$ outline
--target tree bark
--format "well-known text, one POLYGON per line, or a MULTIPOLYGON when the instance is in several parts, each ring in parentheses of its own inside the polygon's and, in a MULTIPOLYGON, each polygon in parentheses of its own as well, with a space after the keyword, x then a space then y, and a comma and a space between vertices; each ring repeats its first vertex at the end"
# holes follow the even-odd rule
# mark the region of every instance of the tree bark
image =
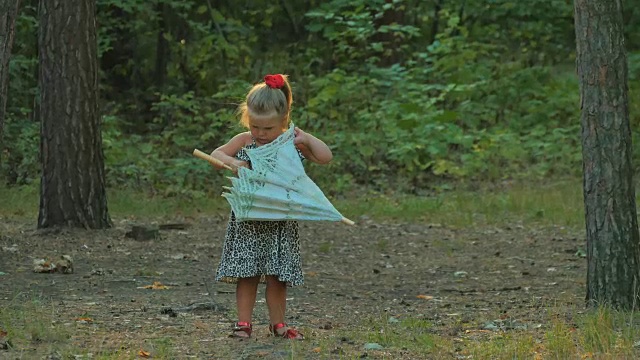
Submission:
POLYGON ((628 72, 623 30, 622 5, 620 0, 574 0, 577 53, 577 69, 580 81, 583 160, 583 187, 585 211, 588 267, 586 300, 589 307, 610 306, 620 309, 632 309, 638 304, 638 280, 640 276, 640 249, 632 166, 632 147, 628 105, 628 72))
POLYGON ((40 0, 39 7, 40 18, 38 43, 40 56, 39 83, 41 94, 40 106, 41 126, 41 156, 42 170, 38 227, 70 226, 96 229, 109 227, 111 223, 107 208, 104 169, 104 159, 100 128, 96 26, 96 0, 40 0))
POLYGON ((3 139, 4 121, 5 117, 8 93, 9 67, 12 46, 13 46, 15 30, 15 21, 17 17, 20 0, 2 0, 0 3, 0 164, 2 159, 3 139))

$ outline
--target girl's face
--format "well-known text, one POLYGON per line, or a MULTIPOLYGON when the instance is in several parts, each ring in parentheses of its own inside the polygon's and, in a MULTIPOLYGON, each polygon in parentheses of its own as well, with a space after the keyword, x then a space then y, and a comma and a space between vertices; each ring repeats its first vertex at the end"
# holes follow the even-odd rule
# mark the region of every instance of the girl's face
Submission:
POLYGON ((249 129, 253 138, 255 139, 256 145, 261 146, 269 143, 274 140, 286 130, 286 119, 283 119, 281 116, 275 115, 269 116, 249 116, 249 129))

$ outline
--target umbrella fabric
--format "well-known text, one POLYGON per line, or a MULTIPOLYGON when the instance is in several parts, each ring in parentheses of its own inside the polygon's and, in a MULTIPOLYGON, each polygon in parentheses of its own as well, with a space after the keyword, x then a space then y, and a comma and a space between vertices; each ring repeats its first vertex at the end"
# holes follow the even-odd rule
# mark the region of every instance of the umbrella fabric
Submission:
POLYGON ((343 217, 328 200, 321 190, 306 174, 298 152, 294 144, 294 124, 290 128, 271 143, 246 151, 251 161, 251 168, 240 168, 237 177, 231 177, 232 187, 225 188, 229 191, 221 194, 227 199, 238 221, 249 220, 297 220, 326 221, 342 221, 343 217))

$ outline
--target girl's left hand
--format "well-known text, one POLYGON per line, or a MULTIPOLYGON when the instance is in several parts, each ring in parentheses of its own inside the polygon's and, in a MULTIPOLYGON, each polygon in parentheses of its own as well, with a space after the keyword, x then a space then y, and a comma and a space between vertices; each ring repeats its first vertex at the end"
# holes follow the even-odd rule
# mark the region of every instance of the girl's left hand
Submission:
POLYGON ((303 144, 303 145, 307 143, 307 133, 304 132, 304 131, 297 127, 295 127, 294 130, 295 137, 294 140, 294 144, 298 145, 299 144, 303 144))

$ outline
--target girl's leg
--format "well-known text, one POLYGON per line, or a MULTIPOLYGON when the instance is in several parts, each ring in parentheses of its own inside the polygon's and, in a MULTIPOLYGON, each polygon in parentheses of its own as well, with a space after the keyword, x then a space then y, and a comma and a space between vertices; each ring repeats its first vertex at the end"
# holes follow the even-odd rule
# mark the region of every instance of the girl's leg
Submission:
POLYGON ((259 283, 260 277, 251 277, 247 278, 239 278, 236 287, 236 299, 239 322, 244 322, 251 323, 253 311, 256 299, 257 289, 259 283))
POLYGON ((286 283, 280 281, 274 276, 266 276, 266 290, 265 295, 269 313, 270 323, 273 325, 281 323, 284 323, 286 306, 286 300, 287 290, 286 283))
POLYGON ((285 323, 286 298, 287 292, 287 287, 286 283, 280 281, 274 276, 267 276, 266 279, 267 283, 266 288, 266 300, 268 308, 270 321, 270 330, 276 334, 291 339, 299 340, 304 339, 304 336, 296 330, 288 327, 285 323))

